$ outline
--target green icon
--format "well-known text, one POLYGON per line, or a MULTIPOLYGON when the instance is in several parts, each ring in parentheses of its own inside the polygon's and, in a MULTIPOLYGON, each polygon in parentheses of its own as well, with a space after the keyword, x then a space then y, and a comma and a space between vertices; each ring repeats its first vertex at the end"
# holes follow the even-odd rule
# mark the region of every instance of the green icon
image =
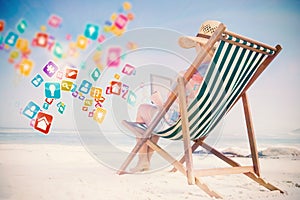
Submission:
POLYGON ((63 54, 63 50, 61 44, 57 42, 54 47, 53 54, 58 58, 62 58, 63 54))
POLYGON ((21 19, 17 25, 17 30, 20 32, 18 33, 22 33, 20 34, 24 33, 27 27, 27 23, 23 18, 22 21, 21 19))
POLYGON ((91 78, 95 81, 97 81, 101 74, 100 70, 97 68, 95 68, 91 74, 91 78))

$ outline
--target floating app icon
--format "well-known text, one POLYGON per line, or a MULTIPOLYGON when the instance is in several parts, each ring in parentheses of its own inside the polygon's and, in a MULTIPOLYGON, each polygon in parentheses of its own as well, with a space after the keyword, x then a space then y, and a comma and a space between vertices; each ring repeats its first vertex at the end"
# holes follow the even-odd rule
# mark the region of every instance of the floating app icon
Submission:
POLYGON ((85 29, 84 34, 85 37, 90 39, 95 40, 97 39, 99 30, 99 26, 91 24, 87 24, 85 29))
POLYGON ((88 107, 87 106, 83 106, 82 109, 82 111, 88 111, 88 107))
POLYGON ((16 43, 19 36, 15 33, 13 32, 9 32, 5 39, 5 44, 6 44, 10 46, 15 46, 16 43))
POLYGON ((4 30, 5 26, 5 22, 2 20, 0 20, 0 32, 2 32, 4 30))
POLYGON ((78 69, 74 69, 71 68, 67 69, 66 70, 65 77, 71 79, 76 79, 78 74, 78 69))
POLYGON ((102 95, 102 88, 92 87, 90 92, 90 96, 96 99, 100 99, 102 95))
POLYGON ((83 49, 85 49, 86 48, 88 43, 88 39, 84 36, 80 35, 80 37, 79 35, 77 39, 77 43, 76 43, 78 48, 83 49))
POLYGON ((101 74, 100 70, 97 68, 95 68, 91 74, 91 78, 95 81, 97 81, 99 78, 101 74))
POLYGON ((65 80, 64 79, 61 83, 61 90, 66 91, 71 91, 73 84, 73 82, 65 80))
POLYGON ((123 9, 126 11, 130 10, 132 6, 131 5, 129 2, 124 2, 123 5, 123 9))
POLYGON ((34 126, 34 130, 35 129, 45 134, 48 134, 52 123, 53 117, 54 116, 41 112, 40 111, 37 115, 34 126))
POLYGON ((29 41, 27 39, 19 38, 18 39, 16 43, 16 48, 20 50, 22 52, 24 52, 28 50, 29 46, 29 41))
POLYGON ((125 75, 129 75, 133 74, 134 70, 135 72, 135 67, 131 65, 127 64, 126 64, 122 70, 122 73, 127 74, 125 75))
POLYGON ((108 51, 107 62, 107 66, 110 67, 118 67, 120 63, 121 49, 120 47, 111 47, 111 49, 110 47, 108 51))
POLYGON ((129 91, 129 86, 125 84, 122 84, 122 90, 121 94, 122 92, 122 97, 123 99, 127 99, 128 89, 129 91))
POLYGON ((74 82, 71 89, 72 94, 74 91, 75 93, 76 87, 77 89, 77 86, 74 82))
POLYGON ((78 91, 74 91, 73 93, 72 91, 72 95, 75 99, 79 94, 78 91))
POLYGON ((30 101, 24 109, 22 113, 22 114, 31 119, 33 119, 40 110, 40 108, 37 104, 32 101, 30 101))
POLYGON ((43 105, 43 109, 45 110, 49 110, 48 109, 50 105, 49 104, 45 102, 43 105))
POLYGON ((31 60, 27 59, 22 59, 22 60, 19 65, 19 70, 21 74, 25 76, 29 76, 29 75, 31 72, 34 64, 31 60))
POLYGON ((111 85, 110 92, 111 94, 120 95, 121 91, 122 82, 121 84, 121 82, 113 81, 112 80, 111 85))
POLYGON ((66 106, 63 102, 59 102, 57 105, 58 109, 58 112, 61 114, 63 114, 65 110, 66 106))
POLYGON ((107 112, 104 108, 100 107, 98 107, 95 111, 93 117, 93 118, 97 123, 101 124, 103 121, 106 115, 106 111, 107 112))
POLYGON ((48 25, 52 27, 56 28, 60 26, 62 22, 62 18, 56 15, 51 15, 48 20, 48 25))
POLYGON ((58 67, 54 62, 50 61, 45 65, 45 68, 44 66, 43 70, 46 74, 47 76, 51 78, 55 73, 58 69, 58 67))
POLYGON ((40 74, 38 74, 32 79, 31 83, 36 87, 39 87, 44 80, 40 74))
POLYGON ((84 104, 86 106, 92 106, 93 104, 93 99, 85 99, 84 104))
POLYGON ((12 59, 17 59, 19 56, 19 52, 15 50, 10 52, 10 56, 8 56, 12 59))
POLYGON ((56 76, 56 78, 61 80, 63 77, 64 73, 61 71, 57 71, 56 76))
POLYGON ((88 94, 92 86, 92 83, 88 82, 87 80, 83 80, 78 90, 84 94, 88 94))
POLYGON ((61 96, 60 83, 54 82, 46 82, 45 85, 45 94, 46 98, 48 98, 59 99, 61 96))
POLYGON ((98 42, 101 43, 105 40, 105 37, 102 33, 98 38, 98 42))
POLYGON ((46 97, 45 102, 50 105, 53 103, 54 99, 52 98, 47 98, 46 97))
POLYGON ((55 43, 55 39, 54 36, 49 35, 48 38, 47 42, 48 40, 48 50, 51 51, 52 51, 52 49, 55 43))
POLYGON ((135 93, 131 91, 129 91, 127 101, 128 104, 132 106, 135 106, 137 99, 137 97, 135 93))
POLYGON ((60 43, 56 42, 54 48, 53 52, 54 56, 56 56, 58 58, 62 58, 63 56, 63 49, 60 43))
POLYGON ((88 114, 88 117, 93 117, 94 113, 94 109, 92 112, 91 110, 88 114))
POLYGON ((21 19, 17 25, 17 31, 18 29, 19 33, 23 34, 21 33, 24 33, 27 27, 27 22, 23 19, 21 19))
POLYGON ((119 74, 115 74, 114 77, 115 79, 119 80, 120 79, 120 75, 119 74))
POLYGON ((45 33, 37 33, 36 38, 36 46, 45 47, 47 46, 48 42, 48 35, 45 33))
POLYGON ((123 29, 126 25, 128 21, 128 20, 127 16, 123 15, 124 14, 119 14, 114 23, 114 25, 120 29, 123 29))

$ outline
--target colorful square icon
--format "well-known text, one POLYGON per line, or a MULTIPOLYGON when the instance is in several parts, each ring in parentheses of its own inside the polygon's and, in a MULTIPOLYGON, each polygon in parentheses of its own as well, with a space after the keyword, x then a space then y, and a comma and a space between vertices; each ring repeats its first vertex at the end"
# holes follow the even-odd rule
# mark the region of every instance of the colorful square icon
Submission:
POLYGON ((0 32, 2 32, 5 28, 5 21, 4 20, 0 20, 0 32))
POLYGON ((85 36, 81 35, 80 36, 79 35, 77 39, 77 43, 76 43, 78 48, 83 49, 85 49, 87 47, 88 41, 88 40, 85 36))
POLYGON ((101 73, 100 69, 96 68, 95 68, 91 74, 92 75, 90 75, 93 80, 96 81, 98 80, 101 74, 101 73))
POLYGON ((61 71, 57 71, 56 76, 56 78, 61 80, 63 77, 64 73, 61 71))
POLYGON ((66 91, 71 91, 73 84, 73 82, 65 80, 64 79, 61 83, 61 90, 66 91))
POLYGON ((27 39, 19 38, 18 39, 16 43, 16 48, 20 50, 22 52, 24 52, 28 50, 29 46, 29 41, 27 39))
POLYGON ((104 108, 100 107, 98 107, 95 111, 93 117, 93 118, 97 123, 101 124, 104 120, 107 112, 104 108))
POLYGON ((21 32, 21 34, 24 33, 27 27, 27 22, 23 19, 21 19, 17 25, 17 27, 16 27, 20 34, 21 32))
POLYGON ((110 92, 111 94, 120 95, 121 91, 122 82, 121 84, 121 82, 113 81, 112 80, 111 85, 110 92))
POLYGON ((45 110, 49 110, 48 109, 50 105, 49 104, 45 102, 43 105, 43 109, 45 110))
POLYGON ((135 93, 131 91, 129 91, 127 99, 127 103, 132 106, 135 106, 137 99, 137 97, 135 93))
POLYGON ((90 81, 84 80, 83 80, 78 90, 84 94, 88 94, 92 86, 92 83, 88 82, 90 81))
POLYGON ((44 80, 40 74, 37 74, 31 81, 31 82, 35 87, 39 87, 44 80))
POLYGON ((53 51, 54 56, 56 56, 58 58, 62 58, 63 56, 63 49, 61 44, 57 42, 56 41, 53 51))
POLYGON ((47 46, 48 42, 48 35, 45 33, 37 33, 36 38, 36 46, 45 47, 47 46))
POLYGON ((70 69, 66 69, 65 77, 70 79, 74 79, 74 81, 77 77, 78 73, 78 69, 68 68, 70 69))
POLYGON ((50 61, 44 66, 43 70, 47 76, 51 78, 55 73, 58 69, 58 67, 54 62, 50 61))
POLYGON ((71 89, 71 91, 72 93, 76 91, 77 86, 74 82, 71 89))
POLYGON ((51 15, 48 20, 48 25, 54 28, 56 28, 60 26, 62 22, 62 18, 56 15, 51 15))
POLYGON ((6 44, 10 46, 15 46, 16 43, 19 36, 15 33, 13 32, 9 32, 5 39, 5 44, 6 44))
POLYGON ((61 96, 60 83, 54 82, 46 82, 45 85, 45 94, 46 98, 48 98, 59 99, 61 96))
POLYGON ((39 112, 37 115, 34 126, 34 130, 35 129, 45 134, 48 134, 52 123, 53 117, 53 116, 43 112, 39 112))
POLYGON ((93 99, 85 99, 84 104, 86 106, 92 106, 93 104, 93 99))
POLYGON ((119 47, 112 47, 108 49, 107 60, 107 66, 110 67, 118 67, 120 63, 121 52, 121 48, 119 47))
POLYGON ((37 104, 32 101, 30 101, 24 109, 22 113, 22 114, 31 119, 33 119, 40 110, 40 108, 37 104))
POLYGON ((127 16, 123 15, 124 14, 119 14, 114 23, 114 24, 117 28, 121 29, 125 28, 126 24, 127 24, 128 20, 127 16))
POLYGON ((90 91, 90 96, 96 99, 100 99, 102 95, 102 88, 92 87, 90 91))
POLYGON ((24 60, 23 58, 19 65, 20 66, 19 69, 20 73, 25 76, 29 76, 32 70, 34 64, 33 61, 30 60, 25 58, 24 60))
POLYGON ((50 105, 53 103, 54 99, 52 98, 47 98, 46 97, 45 102, 50 105))
POLYGON ((135 69, 135 67, 129 64, 127 64, 123 67, 122 72, 123 73, 127 75, 130 75, 134 73, 135 69))
POLYGON ((65 110, 66 106, 65 103, 61 102, 60 101, 57 105, 58 109, 58 112, 61 114, 63 114, 65 110))
POLYGON ((96 40, 98 36, 99 28, 99 26, 92 24, 87 24, 85 29, 84 34, 85 37, 90 39, 92 40, 96 40))

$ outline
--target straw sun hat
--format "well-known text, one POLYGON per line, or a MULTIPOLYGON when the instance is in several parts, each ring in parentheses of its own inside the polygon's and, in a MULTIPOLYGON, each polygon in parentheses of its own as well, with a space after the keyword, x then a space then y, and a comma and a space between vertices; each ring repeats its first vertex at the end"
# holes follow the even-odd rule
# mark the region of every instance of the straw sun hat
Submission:
POLYGON ((184 48, 190 48, 195 47, 197 43, 200 43, 201 47, 202 46, 208 41, 207 37, 208 38, 213 35, 213 34, 221 22, 213 20, 210 20, 206 21, 202 24, 196 37, 190 36, 181 36, 178 41, 179 45, 184 48))

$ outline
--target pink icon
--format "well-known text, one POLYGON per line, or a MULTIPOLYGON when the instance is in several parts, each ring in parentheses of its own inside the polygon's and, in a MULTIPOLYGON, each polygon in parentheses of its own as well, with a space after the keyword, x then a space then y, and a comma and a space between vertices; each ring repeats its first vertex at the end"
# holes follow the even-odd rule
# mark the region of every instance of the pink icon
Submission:
POLYGON ((60 26, 62 22, 62 18, 56 15, 51 15, 48 21, 48 25, 53 27, 56 28, 60 26))
POLYGON ((117 28, 122 29, 126 26, 128 19, 125 15, 121 14, 119 14, 119 15, 115 21, 115 23, 114 23, 116 27, 119 27, 117 28))
POLYGON ((111 49, 110 47, 108 51, 107 62, 107 66, 110 67, 118 67, 120 63, 121 49, 120 47, 111 47, 111 49))
POLYGON ((122 70, 122 74, 123 73, 127 75, 131 75, 135 70, 135 67, 131 65, 127 64, 126 64, 122 70))

